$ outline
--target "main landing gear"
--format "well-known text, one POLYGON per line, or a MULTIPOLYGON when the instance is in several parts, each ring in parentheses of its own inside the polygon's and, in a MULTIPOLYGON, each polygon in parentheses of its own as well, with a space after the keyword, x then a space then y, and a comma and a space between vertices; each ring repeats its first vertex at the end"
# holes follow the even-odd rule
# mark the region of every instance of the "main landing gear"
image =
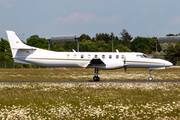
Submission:
MULTIPOLYGON (((99 81, 101 79, 98 77, 98 73, 100 69, 99 68, 95 68, 95 70, 93 80, 95 81, 99 81)), ((151 77, 152 70, 150 70, 150 77, 147 79, 150 81, 154 80, 153 79, 152 75, 151 77)))
POLYGON ((154 80, 153 79, 151 75, 152 70, 150 70, 150 77, 148 78, 149 80, 150 81, 154 80))
POLYGON ((95 74, 93 78, 94 81, 99 81, 101 79, 98 77, 98 73, 99 69, 97 68, 95 68, 95 70, 94 74, 95 74))

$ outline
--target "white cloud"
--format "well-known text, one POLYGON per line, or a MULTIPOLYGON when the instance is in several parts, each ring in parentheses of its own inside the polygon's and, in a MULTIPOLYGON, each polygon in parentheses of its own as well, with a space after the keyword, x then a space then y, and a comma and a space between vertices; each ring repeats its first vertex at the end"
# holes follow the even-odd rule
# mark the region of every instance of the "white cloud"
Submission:
POLYGON ((73 23, 71 24, 75 23, 82 24, 82 23, 86 23, 94 19, 96 16, 92 14, 82 13, 75 12, 66 17, 60 17, 56 19, 58 21, 64 23, 68 23, 66 24, 73 23))
POLYGON ((116 23, 114 22, 122 21, 121 17, 118 15, 112 15, 114 16, 106 17, 101 17, 97 18, 98 20, 98 22, 106 24, 116 23))
POLYGON ((7 0, 0 0, 0 4, 6 1, 7 0))
POLYGON ((115 15, 108 17, 101 17, 94 14, 86 13, 81 13, 75 12, 66 17, 59 17, 55 20, 58 22, 59 22, 67 24, 82 24, 92 22, 107 24, 109 24, 113 23, 117 21, 121 21, 121 17, 119 15, 115 15))
POLYGON ((12 7, 12 4, 9 3, 9 0, 0 0, 0 6, 3 6, 4 8, 8 8, 12 7))
POLYGON ((176 17, 170 20, 169 23, 171 25, 180 25, 180 16, 178 17, 176 17))

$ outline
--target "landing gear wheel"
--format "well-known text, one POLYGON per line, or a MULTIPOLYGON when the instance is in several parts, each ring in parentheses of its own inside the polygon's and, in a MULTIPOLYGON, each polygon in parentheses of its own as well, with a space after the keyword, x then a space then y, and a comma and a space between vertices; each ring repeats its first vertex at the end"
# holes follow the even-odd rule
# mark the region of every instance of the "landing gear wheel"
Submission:
POLYGON ((148 78, 150 82, 151 81, 154 79, 151 77, 152 70, 150 70, 150 77, 148 78))
POLYGON ((94 71, 95 74, 93 78, 94 81, 99 81, 101 79, 98 77, 98 73, 99 69, 97 68, 95 68, 95 73, 94 71))
POLYGON ((154 79, 150 76, 148 79, 150 80, 148 81, 152 81, 154 79))
POLYGON ((95 81, 99 81, 101 79, 97 76, 94 76, 93 79, 95 81))

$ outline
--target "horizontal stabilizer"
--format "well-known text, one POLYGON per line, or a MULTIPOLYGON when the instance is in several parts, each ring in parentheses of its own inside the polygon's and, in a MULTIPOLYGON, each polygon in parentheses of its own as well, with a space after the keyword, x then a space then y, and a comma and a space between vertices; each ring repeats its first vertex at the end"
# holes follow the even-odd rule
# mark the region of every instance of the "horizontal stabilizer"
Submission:
POLYGON ((20 50, 36 50, 36 48, 13 48, 11 49, 20 50))

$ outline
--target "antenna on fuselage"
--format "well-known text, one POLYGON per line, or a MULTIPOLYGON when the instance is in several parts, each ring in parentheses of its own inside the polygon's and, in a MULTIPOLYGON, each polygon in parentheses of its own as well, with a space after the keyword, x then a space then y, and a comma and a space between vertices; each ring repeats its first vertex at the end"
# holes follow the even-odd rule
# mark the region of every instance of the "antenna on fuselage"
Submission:
POLYGON ((116 52, 119 53, 118 49, 116 49, 116 52))
POLYGON ((73 52, 77 52, 73 49, 72 50, 73 52))

